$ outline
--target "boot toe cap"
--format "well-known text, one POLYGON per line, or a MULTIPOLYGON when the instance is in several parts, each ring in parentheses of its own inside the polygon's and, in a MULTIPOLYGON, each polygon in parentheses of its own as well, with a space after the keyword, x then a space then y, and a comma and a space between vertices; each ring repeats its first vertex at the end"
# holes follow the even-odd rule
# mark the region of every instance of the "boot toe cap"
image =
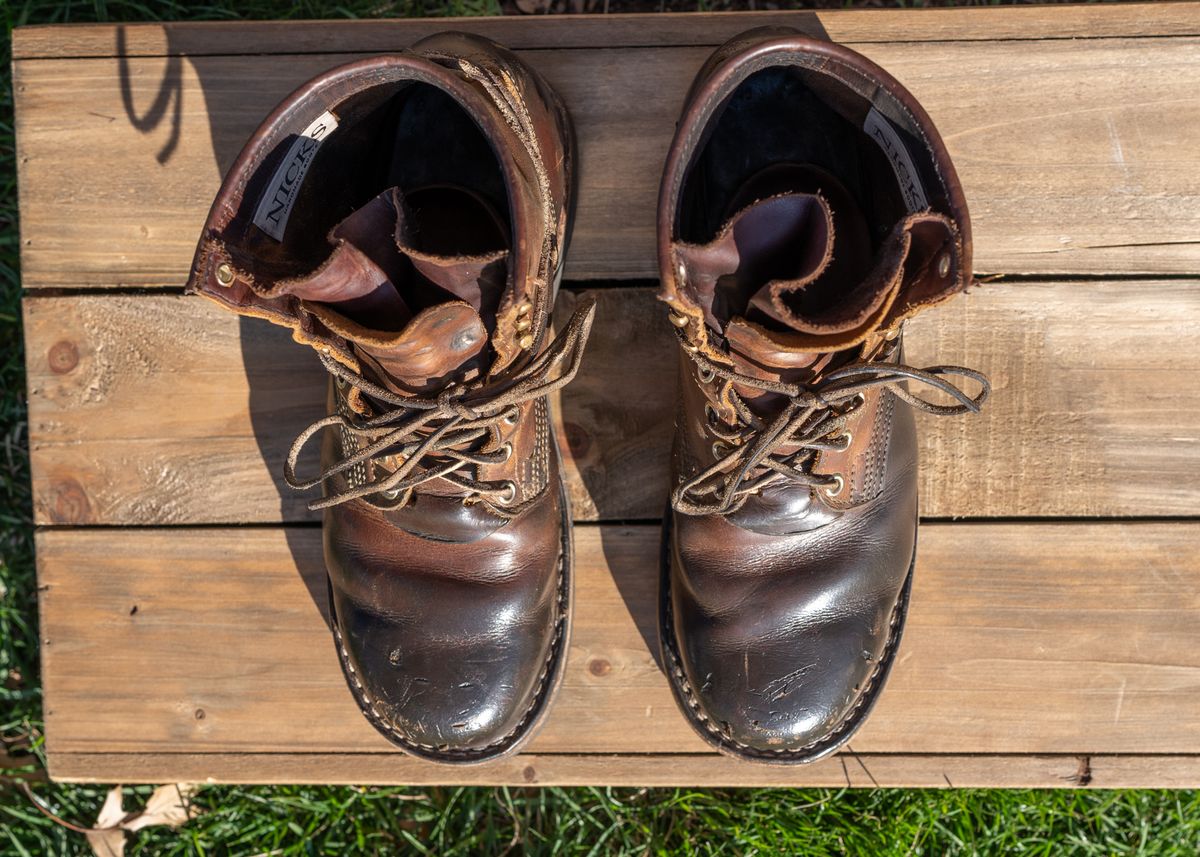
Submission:
POLYGON ((424 634, 406 624, 392 621, 343 601, 338 606, 336 639, 347 675, 365 714, 386 738, 410 752, 442 761, 472 761, 503 755, 523 738, 541 708, 546 682, 550 682, 557 630, 551 622, 538 629, 526 628, 519 644, 508 643, 505 636, 448 635, 444 626, 438 635, 424 634), (529 639, 543 634, 540 642, 529 639))

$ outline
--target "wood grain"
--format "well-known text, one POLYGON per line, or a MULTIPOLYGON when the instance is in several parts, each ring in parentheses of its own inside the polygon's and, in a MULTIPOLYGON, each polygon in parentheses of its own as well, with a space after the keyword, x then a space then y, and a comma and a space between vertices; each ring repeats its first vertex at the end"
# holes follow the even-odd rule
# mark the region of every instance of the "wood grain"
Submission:
MULTIPOLYGON (((854 753, 951 754, 1176 754, 1200 741, 1200 541, 1200 524, 939 524, 923 527, 911 611, 896 668, 875 713, 852 743, 854 753)), ((345 686, 323 619, 325 590, 318 529, 42 531, 38 536, 48 747, 52 757, 62 753, 286 753, 310 757, 313 772, 332 756, 391 753, 391 748, 360 716, 345 686)), ((562 692, 531 754, 706 753, 677 710, 654 657, 657 527, 578 527, 576 627, 562 692)), ((722 783, 746 765, 722 760, 709 776, 722 783)), ((245 779, 292 777, 264 766, 237 774, 245 779)), ((415 761, 391 776, 417 778, 415 761)), ((162 779, 190 778, 190 774, 163 771, 162 779)))
POLYGON ((858 44, 892 41, 928 42, 970 40, 1125 37, 1200 35, 1200 3, 1185 2, 1049 7, 810 11, 649 15, 636 14, 299 22, 204 22, 20 27, 14 31, 13 55, 16 60, 111 56, 122 32, 125 56, 299 53, 384 52, 447 29, 479 33, 516 49, 607 47, 614 46, 716 45, 753 26, 791 26, 808 34, 858 44))
MULTIPOLYGON (((973 210, 977 271, 1034 274, 1200 274, 1200 148, 1200 39, 1188 36, 1117 38, 872 43, 860 47, 912 89, 933 117, 949 146, 973 210)), ((243 141, 278 100, 311 76, 354 56, 346 53, 179 57, 20 60, 15 63, 23 274, 26 288, 180 285, 212 197, 243 141)), ((563 95, 573 113, 580 145, 579 204, 566 275, 574 279, 656 277, 654 218, 659 175, 685 89, 710 47, 626 47, 532 50, 525 55, 563 95)), ((263 44, 289 45, 290 29, 280 26, 263 44)))
POLYGON ((315 756, 297 753, 199 753, 177 754, 133 753, 55 753, 48 758, 54 780, 125 784, 191 781, 210 783, 301 783, 564 786, 605 784, 631 786, 723 786, 987 788, 1195 788, 1200 782, 1200 757, 1193 755, 938 755, 846 753, 800 768, 740 764, 713 754, 580 755, 564 754, 525 754, 479 767, 463 768, 430 767, 386 752, 315 756))
MULTIPOLYGON (((984 415, 964 418, 921 417, 923 514, 933 517, 1194 515, 1200 505, 1200 352, 1185 346, 1200 328, 1200 284, 1184 281, 990 283, 913 322, 906 338, 909 362, 917 366, 958 363, 990 373, 995 391, 984 415)), ((27 299, 25 316, 30 392, 30 426, 36 521, 43 525, 136 525, 291 522, 316 519, 280 479, 283 456, 300 429, 323 414, 325 375, 310 350, 291 343, 287 333, 264 322, 238 319, 198 299, 169 296, 86 296, 27 299)), ((675 344, 651 289, 596 289, 601 306, 582 371, 555 408, 574 512, 578 520, 659 518, 667 496, 667 454, 673 425, 675 344)), ((578 293, 563 291, 557 313, 566 318, 578 293)))

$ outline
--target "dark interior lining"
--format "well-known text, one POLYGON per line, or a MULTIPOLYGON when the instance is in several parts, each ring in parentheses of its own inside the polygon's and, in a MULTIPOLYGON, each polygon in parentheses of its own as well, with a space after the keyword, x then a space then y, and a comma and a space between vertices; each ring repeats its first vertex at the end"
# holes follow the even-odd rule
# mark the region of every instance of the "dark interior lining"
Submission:
MULTIPOLYGON (((833 212, 834 248, 831 263, 818 279, 780 296, 797 316, 820 322, 834 321, 847 306, 846 298, 865 280, 884 239, 909 210, 890 159, 862 127, 873 106, 884 115, 909 152, 931 205, 943 208, 947 201, 930 151, 896 100, 880 88, 869 99, 839 77, 799 65, 772 65, 752 73, 740 82, 711 119, 707 135, 684 175, 678 206, 677 239, 692 244, 708 244, 731 217, 758 201, 783 193, 821 194, 833 212)), ((720 324, 742 314, 772 329, 781 324, 750 306, 751 299, 767 282, 795 278, 798 259, 815 250, 804 245, 815 236, 787 237, 789 231, 778 226, 779 240, 764 243, 749 234, 738 242, 742 264, 736 273, 722 277, 715 290, 720 324)))
MULTIPOLYGON (((296 136, 284 137, 266 159, 245 194, 242 210, 230 229, 234 245, 255 259, 256 272, 274 280, 306 274, 324 262, 331 248, 325 236, 338 222, 388 188, 396 187, 419 203, 412 212, 414 232, 421 236, 421 208, 430 205, 437 209, 436 194, 427 192, 431 188, 465 189, 493 216, 475 220, 500 220, 505 234, 497 242, 494 225, 485 239, 474 235, 468 248, 457 252, 483 252, 483 245, 505 244, 511 234, 505 176, 494 148, 475 121, 450 94, 431 84, 415 81, 399 81, 393 84, 374 86, 349 97, 330 109, 338 117, 338 127, 323 141, 300 188, 281 243, 251 223, 261 195, 296 136)), ((442 236, 432 236, 428 252, 447 252, 448 245, 442 236)))
POLYGON ((746 183, 773 165, 785 163, 816 167, 834 176, 849 192, 869 223, 872 242, 875 247, 905 210, 888 159, 860 128, 871 103, 841 85, 829 86, 823 74, 792 66, 772 66, 752 74, 738 85, 711 123, 712 129, 684 177, 679 204, 678 238, 693 244, 710 240, 729 216, 746 183))

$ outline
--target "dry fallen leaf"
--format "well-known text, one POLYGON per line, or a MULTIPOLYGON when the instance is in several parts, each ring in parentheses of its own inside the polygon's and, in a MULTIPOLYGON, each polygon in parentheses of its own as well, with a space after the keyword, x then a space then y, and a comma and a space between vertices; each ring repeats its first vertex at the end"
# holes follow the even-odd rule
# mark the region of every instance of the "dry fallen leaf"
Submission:
POLYGON ((122 808, 122 787, 118 785, 113 787, 108 793, 105 801, 97 817, 93 830, 87 832, 86 837, 96 857, 123 857, 125 845, 125 833, 119 826, 126 816, 122 808))
POLYGON ((200 813, 200 809, 189 802, 197 787, 190 784, 171 784, 158 787, 148 800, 140 814, 122 825, 124 829, 132 832, 148 826, 165 825, 175 829, 200 813))
POLYGON ((86 834, 93 853, 98 857, 123 857, 126 840, 126 832, 133 832, 148 826, 164 825, 174 829, 200 814, 200 809, 190 803, 190 798, 195 792, 196 786, 188 784, 171 784, 158 787, 153 793, 142 810, 126 814, 122 807, 122 786, 114 786, 109 792, 97 818, 94 828, 86 834))

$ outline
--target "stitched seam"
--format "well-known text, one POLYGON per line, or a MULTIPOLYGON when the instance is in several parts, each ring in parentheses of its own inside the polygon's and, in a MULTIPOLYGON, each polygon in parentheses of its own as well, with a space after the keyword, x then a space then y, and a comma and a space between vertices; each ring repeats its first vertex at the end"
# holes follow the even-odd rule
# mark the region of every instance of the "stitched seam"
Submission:
POLYGON ((878 495, 882 488, 884 464, 886 460, 887 443, 890 437, 895 409, 895 396, 889 391, 884 389, 881 393, 880 412, 877 416, 866 458, 860 495, 855 500, 859 503, 869 501, 878 495))

